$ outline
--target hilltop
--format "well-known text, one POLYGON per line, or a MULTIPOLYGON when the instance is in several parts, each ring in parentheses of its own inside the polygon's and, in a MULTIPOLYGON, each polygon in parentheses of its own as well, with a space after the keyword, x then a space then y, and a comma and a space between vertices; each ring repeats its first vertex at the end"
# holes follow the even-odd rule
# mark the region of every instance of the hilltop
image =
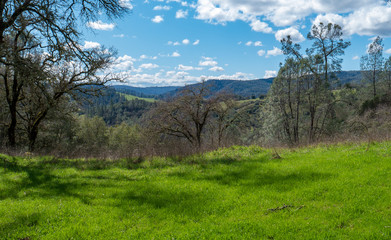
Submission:
MULTIPOLYGON (((221 92, 230 93, 243 98, 251 98, 258 97, 261 95, 266 95, 274 79, 275 78, 265 78, 267 79, 243 80, 224 80, 210 79, 206 81, 206 84, 209 88, 211 95, 221 92)), ((135 87, 124 85, 118 85, 112 86, 116 91, 140 97, 155 98, 165 98, 174 96, 185 87, 196 87, 200 85, 200 82, 195 84, 191 84, 184 86, 152 87, 135 87)), ((341 71, 335 75, 339 78, 339 84, 343 85, 347 83, 360 83, 362 76, 361 71, 341 71)))

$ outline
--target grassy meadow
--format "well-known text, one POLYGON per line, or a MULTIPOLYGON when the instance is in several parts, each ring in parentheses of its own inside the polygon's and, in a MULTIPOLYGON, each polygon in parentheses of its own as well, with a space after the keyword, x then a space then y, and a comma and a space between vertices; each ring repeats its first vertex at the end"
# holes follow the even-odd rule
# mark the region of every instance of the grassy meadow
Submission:
POLYGON ((0 154, 0 239, 391 239, 391 142, 372 143, 368 149, 366 144, 341 144, 292 149, 271 150, 258 147, 233 147, 219 150, 202 155, 183 158, 121 159, 117 160, 83 159, 59 159, 51 157, 11 157, 0 154))
POLYGON ((144 98, 135 96, 130 94, 120 93, 118 93, 122 96, 126 98, 126 100, 130 101, 133 100, 137 99, 146 101, 147 102, 154 102, 157 100, 153 98, 144 98))

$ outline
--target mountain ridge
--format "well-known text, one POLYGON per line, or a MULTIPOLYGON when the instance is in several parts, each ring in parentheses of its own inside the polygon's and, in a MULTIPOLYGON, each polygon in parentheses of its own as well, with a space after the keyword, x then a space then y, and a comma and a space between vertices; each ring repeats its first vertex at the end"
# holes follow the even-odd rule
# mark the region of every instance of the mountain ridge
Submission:
MULTIPOLYGON (((204 82, 210 90, 211 94, 215 94, 221 92, 225 92, 233 94, 243 98, 250 98, 259 97, 263 95, 266 95, 274 79, 275 78, 259 78, 261 79, 245 80, 223 79, 209 79, 204 82)), ((116 85, 112 86, 116 91, 134 95, 140 97, 151 97, 163 99, 163 98, 172 97, 185 88, 190 87, 196 87, 203 83, 197 83, 184 86, 173 86, 151 87, 136 87, 125 85, 116 85)), ((342 85, 349 83, 358 83, 362 80, 362 75, 361 71, 355 70, 348 71, 342 71, 335 74, 339 80, 339 84, 342 85)))

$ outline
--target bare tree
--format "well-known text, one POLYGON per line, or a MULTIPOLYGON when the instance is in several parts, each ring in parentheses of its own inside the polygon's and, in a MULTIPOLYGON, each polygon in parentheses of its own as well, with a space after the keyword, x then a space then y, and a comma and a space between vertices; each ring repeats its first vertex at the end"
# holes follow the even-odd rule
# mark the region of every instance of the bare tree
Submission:
POLYGON ((214 130, 217 129, 217 141, 218 147, 222 147, 224 137, 229 127, 233 126, 239 115, 235 110, 237 103, 232 95, 227 93, 219 93, 216 97, 217 103, 213 110, 214 121, 211 124, 210 128, 214 130))
POLYGON ((202 84, 196 87, 185 87, 184 90, 179 93, 178 96, 167 102, 158 103, 157 107, 152 110, 150 124, 157 132, 181 138, 185 138, 188 142, 200 150, 202 146, 202 139, 205 128, 210 118, 212 111, 216 108, 216 104, 218 104, 218 100, 214 97, 206 98, 209 92, 204 81, 202 84))

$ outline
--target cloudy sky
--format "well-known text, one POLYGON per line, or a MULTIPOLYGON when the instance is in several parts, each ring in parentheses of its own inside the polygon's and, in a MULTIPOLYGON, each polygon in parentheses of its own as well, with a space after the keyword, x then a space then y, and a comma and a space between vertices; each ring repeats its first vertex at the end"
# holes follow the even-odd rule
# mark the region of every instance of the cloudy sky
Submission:
POLYGON ((373 37, 379 35, 384 37, 385 57, 390 56, 391 48, 391 24, 391 7, 386 4, 384 0, 197 0, 193 1, 179 0, 119 0, 125 6, 132 9, 131 13, 120 19, 111 20, 103 18, 84 25, 84 47, 89 48, 105 46, 114 48, 119 52, 112 71, 121 72, 126 76, 126 83, 135 86, 156 86, 179 85, 194 83, 204 79, 235 79, 242 80, 264 78, 275 76, 284 57, 281 53, 279 40, 287 35, 291 35, 295 41, 308 48, 311 43, 305 38, 312 24, 318 22, 334 22, 343 27, 345 39, 353 42, 344 55, 343 70, 359 70, 359 57, 365 54, 366 48, 373 37))

